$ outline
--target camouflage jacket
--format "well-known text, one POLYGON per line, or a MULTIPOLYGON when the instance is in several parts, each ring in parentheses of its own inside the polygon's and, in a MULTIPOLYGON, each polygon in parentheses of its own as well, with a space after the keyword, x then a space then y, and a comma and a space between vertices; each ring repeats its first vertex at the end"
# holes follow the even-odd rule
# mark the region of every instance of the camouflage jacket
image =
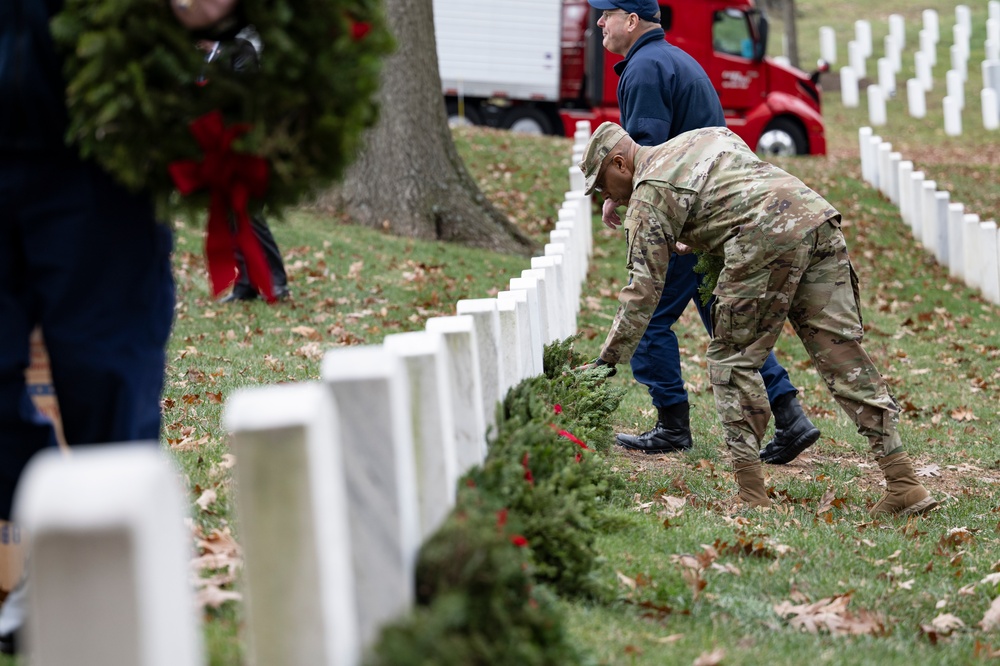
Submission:
POLYGON ((840 215, 828 202, 795 177, 756 156, 738 136, 726 128, 713 127, 688 131, 661 145, 640 148, 636 154, 632 193, 624 223, 628 255, 629 284, 621 290, 618 310, 600 355, 607 363, 627 362, 636 348, 659 301, 674 244, 681 241, 697 250, 725 257, 725 275, 730 282, 750 275, 800 243, 804 236, 830 218, 839 221, 840 215))

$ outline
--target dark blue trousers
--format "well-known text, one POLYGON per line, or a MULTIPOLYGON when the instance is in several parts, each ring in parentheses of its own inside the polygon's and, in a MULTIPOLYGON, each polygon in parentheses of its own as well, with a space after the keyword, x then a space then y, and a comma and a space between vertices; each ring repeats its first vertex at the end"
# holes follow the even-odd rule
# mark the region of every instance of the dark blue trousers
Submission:
POLYGON ((24 373, 29 361, 29 335, 35 324, 42 326, 67 442, 71 445, 108 443, 159 439, 161 394, 166 360, 165 351, 173 316, 174 287, 170 266, 171 239, 169 230, 156 222, 149 197, 128 192, 114 183, 104 172, 66 152, 38 154, 0 154, 0 518, 9 518, 15 486, 27 461, 39 450, 56 445, 53 430, 36 412, 25 388, 24 373))
MULTIPOLYGON (((693 253, 685 255, 672 255, 668 268, 665 287, 656 310, 631 360, 633 375, 636 380, 647 387, 655 407, 662 408, 687 401, 688 397, 681 373, 680 358, 677 336, 671 329, 692 299, 707 330, 711 334, 711 302, 707 305, 702 305, 697 292, 702 276, 693 270, 698 258, 693 253)), ((787 372, 777 361, 772 351, 760 370, 768 394, 769 402, 773 404, 778 397, 797 391, 789 380, 787 372)))

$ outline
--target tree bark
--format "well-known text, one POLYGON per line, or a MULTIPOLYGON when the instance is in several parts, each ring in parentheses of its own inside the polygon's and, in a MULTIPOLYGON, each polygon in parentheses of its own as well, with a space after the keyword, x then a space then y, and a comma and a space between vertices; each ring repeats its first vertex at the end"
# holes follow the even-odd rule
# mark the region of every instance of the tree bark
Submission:
POLYGON ((796 10, 794 0, 784 0, 783 7, 783 18, 785 26, 785 33, 787 45, 787 56, 791 64, 795 67, 800 67, 797 40, 796 10))
POLYGON ((347 211, 357 223, 413 238, 450 241, 500 251, 527 254, 533 249, 533 242, 485 198, 459 157, 448 126, 442 91, 435 43, 432 0, 384 0, 389 26, 397 41, 397 50, 383 65, 379 95, 380 117, 377 125, 368 132, 362 154, 349 170, 342 185, 321 201, 347 211))

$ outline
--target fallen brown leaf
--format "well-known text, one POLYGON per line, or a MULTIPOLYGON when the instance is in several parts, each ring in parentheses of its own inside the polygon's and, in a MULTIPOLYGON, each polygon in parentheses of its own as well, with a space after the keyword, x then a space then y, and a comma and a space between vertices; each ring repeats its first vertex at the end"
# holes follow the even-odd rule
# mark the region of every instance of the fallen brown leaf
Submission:
POLYGON ((986 612, 982 620, 978 623, 981 629, 985 631, 992 631, 1000 627, 1000 596, 999 596, 993 600, 990 607, 986 612))
POLYGON ((718 648, 709 652, 705 652, 700 655, 693 662, 692 666, 717 666, 723 663, 726 653, 724 649, 718 648))
POLYGON ((943 635, 948 635, 958 629, 965 627, 965 623, 961 619, 954 615, 949 613, 945 613, 939 615, 932 620, 931 625, 943 635))
POLYGON ((620 572, 616 572, 619 582, 630 589, 635 590, 637 586, 635 579, 629 577, 620 572))
POLYGON ((230 601, 242 601, 242 595, 238 592, 229 590, 225 590, 213 585, 206 585, 199 590, 196 594, 196 603, 203 608, 207 607, 216 608, 220 607, 224 603, 230 601))
POLYGON ((880 636, 886 633, 884 621, 878 614, 863 610, 853 613, 847 610, 852 594, 849 592, 820 600, 810 604, 793 604, 787 601, 775 605, 774 609, 777 614, 788 621, 789 625, 810 633, 816 634, 826 630, 832 635, 871 635, 880 636))
POLYGON ((209 506, 217 500, 217 492, 213 489, 210 488, 203 491, 195 503, 200 507, 202 511, 207 511, 209 506))

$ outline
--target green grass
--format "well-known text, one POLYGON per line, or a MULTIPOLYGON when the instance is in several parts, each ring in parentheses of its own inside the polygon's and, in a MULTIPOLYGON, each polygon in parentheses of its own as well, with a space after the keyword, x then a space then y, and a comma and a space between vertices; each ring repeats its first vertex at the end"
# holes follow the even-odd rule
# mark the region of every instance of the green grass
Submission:
MULTIPOLYGON (((1000 647, 1000 638, 976 627, 998 590, 980 580, 1000 567, 998 493, 1000 482, 1000 310, 948 276, 910 237, 896 210, 860 181, 856 137, 867 111, 841 109, 838 92, 827 91, 825 105, 830 156, 780 163, 826 196, 843 214, 851 254, 861 277, 867 349, 888 379, 902 407, 903 441, 920 466, 939 466, 925 482, 942 499, 942 509, 921 520, 869 522, 865 508, 879 496, 878 475, 861 439, 830 397, 792 334, 782 336, 777 351, 824 436, 796 465, 768 470, 781 502, 776 510, 734 518, 722 509, 735 491, 705 370, 706 334, 690 308, 678 325, 685 376, 692 399, 695 449, 679 457, 609 454, 609 464, 621 482, 613 507, 622 526, 598 537, 605 585, 616 590, 614 603, 563 602, 571 634, 603 664, 688 664, 712 650, 724 650, 724 664, 856 664, 971 663, 1000 647), (801 633, 773 611, 776 604, 813 602, 851 592, 849 610, 883 628, 876 637, 801 633), (942 613, 955 613, 966 625, 951 635, 929 635, 920 629, 942 613), (667 517, 656 499, 664 494, 686 499, 678 515, 667 517), (704 570, 692 571, 674 556, 707 554, 713 545, 719 558, 703 555, 704 570), (837 502, 821 512, 820 500, 829 491, 837 502)), ((341 215, 303 208, 272 226, 289 268, 294 300, 269 307, 260 302, 217 305, 209 295, 202 257, 201 224, 178 223, 174 260, 179 299, 163 399, 163 442, 184 469, 196 525, 205 534, 227 529, 235 532, 226 438, 219 422, 223 405, 234 390, 250 386, 318 378, 322 351, 342 345, 379 343, 386 334, 422 329, 427 317, 453 314, 456 300, 491 296, 528 265, 526 259, 439 243, 411 241, 346 224, 341 215), (208 488, 216 491, 218 499, 204 509, 193 503, 208 488)), ((570 141, 464 129, 455 133, 460 152, 488 196, 538 241, 552 228, 567 182, 570 141)), ((905 115, 879 133, 984 220, 997 216, 997 135, 974 131, 966 110, 966 136, 945 138, 939 116, 919 123, 905 115)), ((581 351, 596 355, 615 309, 617 293, 625 278, 623 243, 595 219, 596 249, 580 317, 581 351)), ((799 0, 802 61, 817 57, 819 25, 836 27, 842 55, 855 17, 870 18, 878 46, 890 12, 908 15, 908 39, 916 39, 915 9, 901 0, 872 7, 858 3, 799 0)), ((212 664, 241 664, 244 655, 240 602, 205 609, 205 634, 212 664)), ((639 433, 654 421, 648 397, 623 366, 613 381, 629 389, 613 427, 639 433)), ((942 35, 951 36, 952 4, 928 0, 919 6, 940 8, 942 35)), ((981 51, 982 37, 975 34, 972 51, 981 51)), ((940 99, 928 98, 929 110, 940 109, 940 99)), ((986 9, 973 2, 974 21, 986 9)), ((970 66, 969 91, 979 71, 970 66)))
MULTIPOLYGON (((685 375, 692 395, 695 450, 666 460, 613 453, 609 459, 624 487, 614 503, 626 526, 599 537, 606 585, 617 589, 615 603, 563 602, 572 635, 603 664, 691 663, 701 654, 722 648, 726 664, 749 663, 969 663, 978 644, 1000 643, 976 628, 997 590, 979 582, 996 567, 997 513, 1000 335, 996 332, 997 310, 948 276, 909 236, 895 209, 858 181, 856 158, 787 159, 783 165, 826 194, 845 216, 847 237, 862 280, 868 348, 905 407, 902 429, 906 445, 921 465, 938 464, 941 476, 925 480, 944 502, 942 510, 923 520, 870 522, 865 508, 879 496, 878 476, 862 441, 826 391, 792 334, 780 339, 779 354, 803 392, 803 402, 825 434, 803 463, 773 472, 770 483, 784 499, 779 509, 736 524, 721 508, 735 491, 704 370, 705 334, 692 310, 680 322, 685 375), (783 601, 812 602, 850 592, 852 613, 872 613, 882 635, 849 637, 807 634, 791 628, 772 608, 783 601), (703 553, 703 544, 715 545, 720 557, 698 576, 706 583, 697 596, 673 555, 703 553), (967 627, 933 644, 919 628, 946 611, 960 616, 967 627), (664 517, 635 510, 664 493, 686 498, 686 507, 664 527, 664 517), (836 508, 818 514, 820 498, 829 490, 839 501, 836 508), (963 526, 971 535, 968 542, 948 540, 949 531, 963 526), (757 544, 759 556, 745 556, 739 547, 757 544)), ((455 300, 490 295, 526 265, 524 259, 439 244, 407 241, 303 212, 274 227, 290 265, 295 301, 270 308, 260 303, 221 307, 210 302, 198 255, 177 255, 183 303, 173 339, 165 412, 166 434, 192 426, 209 440, 196 451, 178 453, 195 489, 216 485, 221 499, 206 512, 195 509, 204 530, 223 525, 231 512, 228 477, 210 478, 205 471, 227 451, 218 423, 220 405, 208 393, 227 395, 240 386, 317 377, 320 350, 343 344, 376 343, 387 333, 421 328, 426 317, 452 313, 455 300), (193 407, 183 397, 194 393, 204 400, 193 407)), ((549 229, 564 188, 569 141, 520 138, 497 132, 464 130, 457 140, 475 175, 496 202, 521 215, 519 223, 537 237, 549 229)), ((597 251, 580 319, 585 353, 598 352, 624 275, 621 239, 595 221, 597 251)), ((215 664, 237 663, 241 644, 238 603, 208 612, 208 641, 215 664)), ((653 421, 647 396, 624 367, 614 381, 630 389, 614 423, 618 430, 642 431, 653 421)), ((200 234, 191 228, 180 230, 181 249, 197 254, 200 234)))

